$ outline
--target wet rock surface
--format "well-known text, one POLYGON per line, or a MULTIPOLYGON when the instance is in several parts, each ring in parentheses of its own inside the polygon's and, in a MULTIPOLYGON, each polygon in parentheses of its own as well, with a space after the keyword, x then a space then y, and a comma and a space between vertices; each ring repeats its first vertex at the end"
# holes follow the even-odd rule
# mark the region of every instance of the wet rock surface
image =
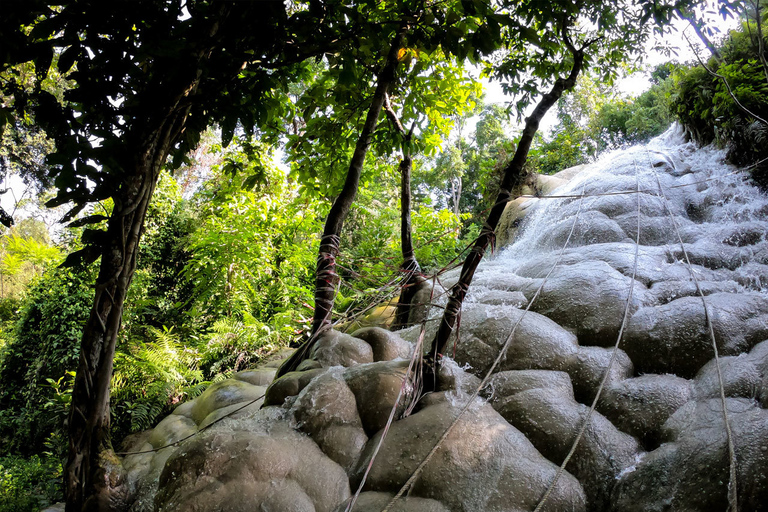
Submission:
MULTIPOLYGON (((520 512, 533 510, 545 494, 581 430, 584 434, 542 509, 548 511, 663 511, 702 512, 728 509, 729 456, 721 396, 721 378, 737 461, 736 472, 739 511, 768 511, 768 257, 765 229, 768 200, 721 164, 722 155, 710 149, 696 150, 671 132, 650 146, 617 153, 609 160, 568 170, 533 184, 536 190, 586 198, 522 198, 509 204, 498 236, 516 241, 479 267, 462 311, 460 331, 451 339, 439 380, 442 387, 414 403, 414 387, 406 372, 421 325, 390 333, 378 317, 350 324, 351 334, 328 330, 298 370, 272 382, 278 359, 238 373, 178 408, 151 431, 130 437, 123 448, 136 454, 124 457, 132 511, 344 511, 377 452, 353 511, 383 511, 451 425, 455 424, 406 495, 389 510, 405 512, 520 512), (471 397, 505 345, 508 350, 478 398, 471 397), (716 362, 706 319, 711 319, 720 359, 716 362), (640 214, 639 248, 634 244, 640 214), (629 319, 621 331, 626 305, 629 319)), ((425 280, 414 302, 445 304, 443 289, 425 280)), ((416 324, 441 312, 425 306, 413 310, 410 321, 416 324)), ((435 335, 437 321, 427 321, 424 339, 428 345, 435 335)), ((440 277, 440 284, 449 287, 458 280, 458 270, 440 277)), ((391 303, 379 307, 391 313, 391 303)))

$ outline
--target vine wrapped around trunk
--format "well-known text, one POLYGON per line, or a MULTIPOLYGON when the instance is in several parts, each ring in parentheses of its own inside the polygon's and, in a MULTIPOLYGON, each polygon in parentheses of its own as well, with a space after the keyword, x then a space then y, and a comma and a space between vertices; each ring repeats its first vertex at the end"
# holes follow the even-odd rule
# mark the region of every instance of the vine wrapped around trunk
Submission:
POLYGON ((463 302, 478 266, 488 247, 493 245, 495 238, 495 230, 506 206, 512 197, 512 192, 520 185, 524 166, 533 140, 543 116, 557 102, 564 92, 573 88, 583 67, 584 51, 593 41, 578 49, 569 41, 565 25, 562 30, 562 38, 573 58, 573 64, 568 78, 558 78, 549 92, 544 95, 526 121, 519 143, 512 159, 505 169, 499 192, 479 235, 463 264, 458 282, 452 288, 438 330, 433 340, 430 351, 425 357, 424 372, 424 393, 437 389, 438 356, 443 354, 449 339, 458 321, 463 302))
POLYGON ((276 378, 295 370, 302 361, 307 358, 313 345, 321 333, 331 327, 331 319, 339 278, 336 269, 336 259, 339 253, 341 231, 345 220, 356 196, 365 159, 389 88, 395 79, 395 73, 398 63, 398 53, 403 44, 408 26, 403 23, 394 37, 384 66, 378 76, 378 82, 362 129, 357 141, 342 190, 336 199, 327 217, 318 253, 315 283, 315 305, 311 335, 279 369, 276 378))

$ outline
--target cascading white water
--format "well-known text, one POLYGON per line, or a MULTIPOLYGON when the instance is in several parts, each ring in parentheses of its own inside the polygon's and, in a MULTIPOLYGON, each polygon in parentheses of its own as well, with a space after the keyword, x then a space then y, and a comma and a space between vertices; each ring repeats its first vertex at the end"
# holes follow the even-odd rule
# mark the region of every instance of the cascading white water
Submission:
MULTIPOLYGON (((636 217, 636 199, 632 191, 641 189, 641 264, 651 268, 641 269, 641 274, 654 274, 643 281, 650 286, 671 276, 677 278, 678 271, 666 276, 662 268, 671 264, 682 265, 673 225, 666 214, 659 190, 659 182, 668 197, 685 242, 690 245, 698 271, 709 281, 732 282, 741 290, 768 292, 768 257, 765 222, 768 217, 768 197, 749 182, 744 173, 724 162, 724 152, 713 148, 697 148, 694 143, 686 142, 681 128, 675 126, 646 145, 611 152, 588 166, 565 185, 556 189, 551 195, 575 197, 554 198, 534 198, 512 244, 482 264, 477 275, 478 284, 472 286, 469 301, 478 298, 488 291, 487 284, 495 282, 496 276, 509 282, 511 273, 527 278, 539 277, 557 252, 561 251, 577 211, 579 216, 573 236, 564 253, 564 264, 574 264, 587 245, 598 245, 607 252, 629 253, 634 242, 636 217)), ((454 272, 446 281, 451 284, 458 272, 454 272)))

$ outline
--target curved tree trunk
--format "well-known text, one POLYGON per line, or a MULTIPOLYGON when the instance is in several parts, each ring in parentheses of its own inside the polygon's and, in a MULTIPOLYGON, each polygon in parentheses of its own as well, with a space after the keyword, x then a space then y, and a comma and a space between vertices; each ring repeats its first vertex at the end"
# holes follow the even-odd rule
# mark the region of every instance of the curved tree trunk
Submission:
POLYGON ((458 282, 453 286, 440 324, 429 353, 425 358, 424 371, 424 393, 437 388, 437 374, 438 356, 443 353, 457 322, 465 296, 472 281, 475 272, 488 246, 492 244, 495 238, 495 230, 514 189, 519 186, 524 166, 535 134, 544 115, 554 105, 564 92, 573 88, 583 65, 583 48, 576 51, 564 35, 566 43, 574 58, 574 62, 568 78, 558 78, 550 91, 542 97, 530 117, 526 118, 525 126, 515 153, 510 163, 506 166, 499 193, 486 221, 468 256, 464 262, 458 282))
MULTIPOLYGON (((120 463, 112 449, 109 433, 110 425, 110 387, 117 336, 120 328, 125 298, 136 268, 140 240, 148 207, 162 167, 184 124, 186 112, 183 108, 176 113, 173 108, 137 155, 129 175, 113 197, 115 205, 107 227, 105 244, 102 252, 99 273, 96 281, 94 302, 83 333, 69 416, 69 455, 65 470, 65 493, 67 504, 67 512, 120 510, 121 505, 115 492, 123 484, 120 463)), ((189 93, 194 85, 186 89, 189 93)))
MULTIPOLYGON (((208 52, 202 49, 192 57, 189 74, 171 83, 158 85, 156 97, 169 98, 162 112, 148 107, 146 121, 124 137, 133 158, 126 163, 120 187, 113 196, 114 208, 107 224, 106 236, 102 246, 100 267, 95 286, 94 302, 84 329, 69 415, 69 435, 68 458, 64 471, 66 512, 97 511, 120 511, 124 506, 120 495, 123 478, 121 463, 114 453, 110 439, 110 387, 117 338, 121 323, 125 298, 136 268, 140 240, 148 207, 161 170, 172 148, 183 132, 190 106, 181 106, 196 91, 202 74, 201 65, 208 52)), ((216 33, 219 24, 214 23, 210 36, 216 33)))
POLYGON ((382 110, 389 87, 394 82, 396 69, 398 62, 398 53, 404 42, 407 25, 403 24, 393 39, 384 67, 378 75, 378 82, 362 129, 357 141, 342 190, 336 199, 327 217, 318 253, 315 284, 315 306, 310 338, 281 366, 277 373, 276 378, 294 370, 307 356, 318 335, 331 326, 331 317, 338 284, 340 279, 336 271, 336 259, 339 253, 341 229, 355 198, 366 155, 372 140, 372 136, 382 110))

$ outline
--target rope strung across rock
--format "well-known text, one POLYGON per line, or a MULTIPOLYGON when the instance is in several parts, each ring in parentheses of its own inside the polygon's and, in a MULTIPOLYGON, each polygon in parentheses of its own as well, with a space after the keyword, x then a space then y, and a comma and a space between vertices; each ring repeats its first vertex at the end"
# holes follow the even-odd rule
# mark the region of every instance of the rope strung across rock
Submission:
POLYGON ((201 433, 224 419, 257 402, 266 396, 263 394, 232 411, 211 422, 204 427, 183 438, 155 449, 130 452, 117 452, 114 454, 125 456, 142 454, 158 452, 166 448, 179 445, 181 443, 201 433))
MULTIPOLYGON (((364 473, 360 483, 355 493, 345 508, 345 512, 350 512, 354 506, 366 482, 378 454, 393 422, 398 406, 408 384, 410 375, 414 375, 413 389, 414 397, 418 394, 421 388, 418 378, 421 374, 421 367, 423 363, 423 342, 426 330, 426 322, 422 322, 419 335, 405 375, 397 396, 394 402, 381 436, 378 442, 364 473)), ((415 400, 406 409, 406 416, 410 413, 415 405, 415 400)), ((432 291, 434 291, 437 274, 433 275, 433 282, 432 291)), ((429 310, 427 310, 427 318, 429 315, 429 310)), ((432 297, 429 299, 431 304, 432 297)))
POLYGON ((559 467, 552 481, 534 510, 534 512, 540 512, 554 490, 556 485, 584 435, 601 396, 613 365, 616 359, 619 348, 628 319, 637 271, 639 257, 640 223, 640 195, 639 180, 636 162, 635 166, 637 209, 636 208, 637 226, 633 271, 631 276, 627 298, 622 321, 614 348, 595 396, 578 433, 569 451, 559 467))
MULTIPOLYGON (((546 275, 529 303, 507 337, 499 353, 480 384, 467 401, 458 414, 441 436, 424 459, 394 497, 390 501, 381 512, 388 512, 395 503, 399 499, 411 488, 420 475, 424 468, 432 458, 443 442, 450 434, 462 416, 476 400, 480 393, 487 385, 496 368, 505 357, 518 327, 540 294, 548 279, 559 264, 575 230, 584 200, 580 200, 578 210, 574 216, 574 220, 567 238, 555 262, 546 275)), ((581 188, 583 193, 585 185, 581 188)))
POLYGON ((729 473, 728 496, 729 505, 732 512, 738 512, 737 477, 736 457, 732 431, 730 425, 727 403, 716 338, 707 301, 691 263, 676 221, 669 205, 669 201, 658 176, 653 170, 658 186, 659 197, 662 201, 674 228, 690 274, 703 305, 705 318, 714 353, 715 365, 717 371, 719 388, 729 457, 729 473))

